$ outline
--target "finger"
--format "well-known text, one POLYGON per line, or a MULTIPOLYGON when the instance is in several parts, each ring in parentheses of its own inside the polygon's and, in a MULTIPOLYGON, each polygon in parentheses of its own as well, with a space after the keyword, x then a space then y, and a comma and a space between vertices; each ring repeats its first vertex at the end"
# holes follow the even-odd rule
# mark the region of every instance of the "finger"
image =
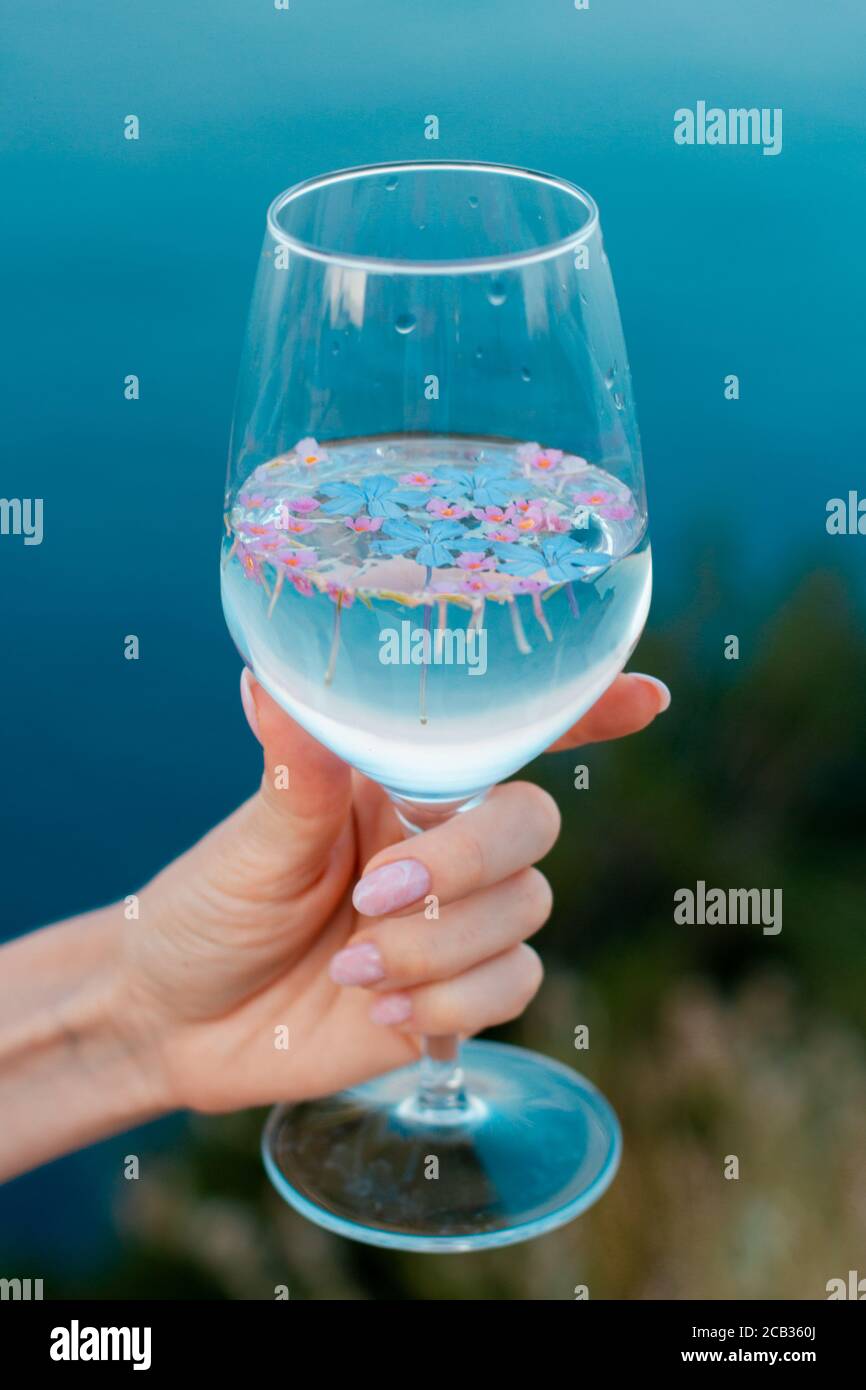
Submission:
POLYGON ((470 1035, 517 1017, 525 1008, 540 986, 544 971, 537 953, 529 945, 521 944, 451 979, 423 985, 414 989, 380 995, 371 1006, 370 1017, 373 1022, 408 1032, 434 1037, 453 1034, 470 1035))
POLYGON ((552 891, 546 878, 535 868, 526 868, 502 882, 448 907, 440 920, 429 921, 421 915, 386 920, 356 937, 330 961, 329 974, 339 985, 396 989, 452 977, 508 949, 535 933, 549 917, 552 905, 552 891))
POLYGON ((293 721, 253 677, 245 667, 241 679, 241 698, 252 730, 264 748, 264 770, 258 794, 247 805, 247 830, 260 843, 279 853, 287 871, 297 872, 296 892, 319 875, 332 849, 336 837, 348 819, 351 802, 351 775, 349 767, 293 721))
POLYGON ((671 694, 667 686, 655 677, 636 673, 620 674, 591 709, 546 751, 553 752, 587 744, 619 738, 644 729, 671 704, 671 694))
POLYGON ((556 804, 546 791, 530 783, 508 783, 495 788, 482 804, 433 829, 417 835, 409 842, 392 846, 371 858, 352 896, 357 911, 367 916, 392 915, 433 894, 440 904, 450 903, 497 883, 543 857, 555 842, 561 822, 556 804))

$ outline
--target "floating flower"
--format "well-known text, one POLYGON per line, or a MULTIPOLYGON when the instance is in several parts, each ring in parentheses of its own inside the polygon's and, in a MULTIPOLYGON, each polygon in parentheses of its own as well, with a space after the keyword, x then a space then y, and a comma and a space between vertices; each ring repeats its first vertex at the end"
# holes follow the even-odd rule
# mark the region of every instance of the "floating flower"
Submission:
POLYGON ((560 533, 568 532, 571 528, 571 523, 568 518, 562 516, 552 511, 547 511, 543 515, 540 529, 547 532, 560 533))
POLYGON ((398 490, 396 480, 386 475, 372 475, 359 483, 336 482, 323 487, 322 491, 330 500, 323 504, 323 511, 357 514, 366 508, 369 516, 398 517, 404 515, 400 503, 415 503, 415 498, 398 490))
POLYGON ((508 506, 513 490, 508 468, 501 464, 486 464, 474 470, 444 469, 436 471, 434 490, 438 495, 452 500, 458 497, 467 497, 477 506, 508 506))
POLYGON ((536 595, 545 592, 549 587, 548 581, 527 577, 513 578, 512 585, 512 592, 517 595, 526 594, 531 594, 536 595))
POLYGON ((239 539, 237 543, 237 555, 243 572, 246 577, 259 584, 263 582, 262 575, 261 562, 254 552, 239 539))
POLYGON ((316 523, 291 514, 284 503, 280 509, 280 515, 274 524, 281 532, 298 535, 308 533, 315 528, 316 523))
POLYGON ((474 594, 487 594, 501 587, 501 580, 495 575, 489 574, 466 575, 458 579, 456 587, 458 592, 474 594))
POLYGON ((633 516, 635 509, 631 501, 623 501, 618 494, 610 490, 597 489, 593 491, 577 492, 573 493, 574 500, 584 506, 590 507, 600 517, 613 520, 625 520, 633 516))
POLYGON ((450 503, 436 496, 427 502, 426 509, 439 518, 458 520, 468 516, 468 509, 458 503, 450 503))
POLYGON ((498 528, 488 529, 486 534, 488 541, 503 544, 510 543, 518 539, 519 534, 515 527, 510 525, 506 525, 498 528))
POLYGON ((313 437, 304 437, 295 444, 294 449, 295 454, 301 462, 310 467, 327 460, 328 456, 327 451, 323 449, 313 437))
POLYGON ((286 570, 289 576, 293 574, 302 572, 304 569, 316 564, 318 560, 317 552, 312 549, 285 550, 278 558, 280 563, 286 570))
POLYGON ((241 491, 238 496, 238 501, 241 506, 250 510, 257 510, 269 504, 269 499, 262 494, 254 493, 248 493, 245 491, 241 491))
POLYGON ((319 508, 320 504, 317 498, 313 496, 301 496, 299 497, 285 499, 283 505, 288 511, 306 514, 319 508))
POLYGON ((377 553, 410 556, 413 552, 417 563, 430 567, 444 567, 453 563, 453 550, 467 545, 467 535, 463 527, 453 522, 434 521, 427 528, 405 519, 388 519, 383 532, 387 538, 376 542, 377 553))
POLYGON ((306 597, 311 596, 314 592, 313 587, 309 579, 301 572, 289 572, 287 577, 292 585, 298 593, 306 597))
POLYGON ((385 518, 381 516, 367 517, 369 516, 360 515, 356 517, 344 517, 344 524, 357 533, 378 531, 383 524, 385 518))
POLYGON ((486 570, 494 567, 496 562, 494 558, 479 552, 463 552, 456 557, 455 563, 458 567, 466 571, 477 571, 486 570))
POLYGON ((545 473, 550 473, 556 470, 563 460, 563 451, 554 449, 542 449, 538 443, 529 443, 519 447, 516 452, 516 457, 527 475, 534 471, 545 473))
POLYGON ((581 577, 586 567, 598 564, 598 555, 586 551, 564 535, 542 540, 540 549, 533 546, 522 546, 510 548, 494 547, 497 553, 502 556, 502 566, 505 571, 519 577, 530 577, 542 569, 546 569, 550 582, 559 582, 581 577))
POLYGON ((341 608, 346 608, 351 607, 354 601, 355 595, 354 591, 350 588, 332 582, 328 582, 325 587, 325 592, 335 603, 339 603, 341 608))
POLYGON ((399 477, 399 482, 405 485, 422 489, 430 488, 435 484, 436 480, 432 475, 422 471, 404 474, 399 477))
POLYGON ((513 506, 504 507, 498 506, 488 506, 479 508, 472 508, 472 516, 481 521, 495 523, 505 523, 510 520, 514 510, 513 506))

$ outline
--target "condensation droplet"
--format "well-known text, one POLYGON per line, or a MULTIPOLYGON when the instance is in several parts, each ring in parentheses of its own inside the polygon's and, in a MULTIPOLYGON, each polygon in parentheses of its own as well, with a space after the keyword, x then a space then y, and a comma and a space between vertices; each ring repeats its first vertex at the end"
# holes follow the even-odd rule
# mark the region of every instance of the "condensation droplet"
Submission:
POLYGON ((612 398, 616 409, 622 411, 624 403, 622 395, 617 391, 615 391, 612 398))
POLYGON ((608 390, 612 390, 616 376, 615 364, 609 368, 609 369, 605 376, 605 384, 608 390))
POLYGON ((395 327, 397 332, 402 335, 406 335, 412 332, 416 325, 416 320, 414 316, 408 313, 399 316, 395 322, 395 327))
POLYGON ((476 360, 481 360, 483 357, 483 353, 480 348, 476 350, 474 355, 476 360))
POLYGON ((529 370, 525 366, 521 370, 521 377, 524 382, 529 382, 531 379, 531 375, 529 370))
POLYGON ((469 195, 468 200, 469 206, 476 209, 479 205, 479 198, 475 195, 469 195))
POLYGON ((491 305, 497 307, 503 304, 507 297, 505 289, 501 281, 495 280, 491 282, 487 292, 487 298, 491 305))
POLYGON ((588 300, 586 296, 581 292, 579 297, 582 304, 588 305, 588 300))
POLYGON ((398 179, 392 176, 387 179, 384 185, 386 191, 394 191, 398 185, 398 179))

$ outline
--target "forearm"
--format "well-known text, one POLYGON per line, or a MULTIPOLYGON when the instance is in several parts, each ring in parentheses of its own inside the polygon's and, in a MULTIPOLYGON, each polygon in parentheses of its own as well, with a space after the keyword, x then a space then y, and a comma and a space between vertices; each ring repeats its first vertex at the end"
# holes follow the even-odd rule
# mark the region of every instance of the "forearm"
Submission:
POLYGON ((0 948, 0 1181, 67 1152, 154 1117, 161 1108, 134 1030, 127 1026, 117 946, 121 908, 111 907, 30 934, 0 948))

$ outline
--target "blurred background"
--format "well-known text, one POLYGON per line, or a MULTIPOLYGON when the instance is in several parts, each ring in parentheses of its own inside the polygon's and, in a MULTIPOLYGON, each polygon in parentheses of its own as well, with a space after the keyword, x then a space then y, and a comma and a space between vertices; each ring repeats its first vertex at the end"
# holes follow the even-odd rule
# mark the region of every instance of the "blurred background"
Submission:
POLYGON ((279 189, 326 169, 386 160, 453 157, 523 164, 574 179, 598 199, 626 332, 644 445, 656 574, 654 610, 633 665, 670 683, 673 707, 646 735, 534 765, 564 811, 563 837, 547 865, 558 905, 541 942, 547 983, 523 1020, 498 1034, 574 1064, 605 1089, 624 1124, 625 1156, 619 1178, 600 1204, 574 1225, 524 1247, 450 1258, 400 1255, 345 1243, 301 1221, 272 1194, 257 1157, 261 1114, 168 1120, 69 1157, 0 1189, 0 1274, 44 1278, 46 1296, 271 1299, 275 1283, 312 1299, 570 1299, 585 1284, 592 1298, 823 1298, 828 1279, 866 1272, 866 904, 865 537, 826 534, 826 503, 866 484, 862 415, 866 100, 862 80, 866 12, 858 0, 736 0, 709 10, 685 0, 595 0, 582 12, 569 0, 374 0, 294 0, 281 12, 268 0, 152 0, 145 8, 69 0, 7 14, 0 101, 6 214, 0 270, 11 352, 5 370, 3 497, 44 497, 44 544, 0 537, 4 657, 0 730, 3 936, 130 894, 255 787, 260 765, 237 700, 238 663, 219 609, 217 553, 233 385, 267 203, 279 189), (674 110, 697 104, 783 108, 783 151, 674 145, 674 110), (696 884, 783 887, 784 928, 676 926, 672 894, 696 884), (123 1181, 123 1155, 142 1154, 142 1178, 123 1181), (122 659, 126 633, 140 635, 141 660, 122 659), (574 790, 574 764, 590 766, 590 791, 574 790), (140 376, 141 400, 123 400, 126 374, 140 376), (740 1156, 740 1181, 722 1177, 727 1154, 740 1156), (138 142, 122 138, 127 114, 141 120, 138 142), (590 1050, 574 1051, 577 1025, 589 1025, 590 1050), (439 116, 439 142, 423 139, 427 115, 439 116), (724 378, 739 375, 740 399, 725 400, 724 378), (724 659, 729 634, 740 637, 740 660, 724 659))

